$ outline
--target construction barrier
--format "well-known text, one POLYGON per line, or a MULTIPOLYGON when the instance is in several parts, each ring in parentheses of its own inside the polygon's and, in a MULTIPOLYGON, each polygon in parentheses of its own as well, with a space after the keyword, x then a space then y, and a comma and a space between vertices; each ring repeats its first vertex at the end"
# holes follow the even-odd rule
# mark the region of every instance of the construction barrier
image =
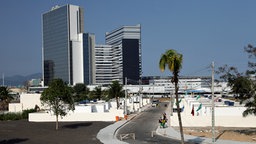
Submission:
POLYGON ((128 119, 128 115, 124 115, 124 119, 127 120, 128 119))
POLYGON ((119 121, 119 116, 114 117, 116 118, 116 122, 119 121))

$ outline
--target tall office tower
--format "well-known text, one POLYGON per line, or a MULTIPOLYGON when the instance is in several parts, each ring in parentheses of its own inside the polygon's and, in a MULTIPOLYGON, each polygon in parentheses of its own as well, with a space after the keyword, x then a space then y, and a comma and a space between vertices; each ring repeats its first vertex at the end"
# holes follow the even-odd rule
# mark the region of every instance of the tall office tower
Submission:
POLYGON ((88 33, 84 33, 83 36, 83 62, 84 72, 84 84, 88 85, 91 84, 95 84, 96 82, 96 77, 95 57, 95 35, 93 34, 88 33))
POLYGON ((103 85, 112 83, 113 79, 114 81, 115 79, 113 76, 113 60, 117 58, 113 57, 113 46, 111 45, 96 45, 95 48, 95 63, 96 71, 95 84, 98 84, 103 85))
POLYGON ((124 83, 125 77, 128 79, 128 84, 130 80, 131 84, 132 83, 137 81, 138 82, 141 76, 141 28, 140 24, 135 26, 124 26, 111 32, 107 32, 105 36, 106 44, 115 46, 118 49, 115 49, 116 55, 119 58, 115 62, 116 71, 115 76, 122 80, 121 83, 124 83))
MULTIPOLYGON (((51 80, 55 78, 61 78, 65 82, 72 85, 79 83, 89 82, 89 78, 84 75, 85 71, 83 70, 86 68, 84 55, 89 56, 89 55, 84 54, 83 45, 84 42, 90 42, 83 39, 87 36, 83 34, 84 30, 84 21, 83 10, 81 7, 72 5, 66 5, 61 7, 57 6, 53 7, 50 11, 47 12, 42 15, 43 27, 42 26, 43 40, 42 54, 43 64, 43 75, 44 85, 48 85, 51 80)), ((87 45, 91 45, 90 43, 86 43, 87 45)), ((88 35, 87 40, 90 39, 88 35)), ((89 50, 86 52, 90 52, 89 50)))

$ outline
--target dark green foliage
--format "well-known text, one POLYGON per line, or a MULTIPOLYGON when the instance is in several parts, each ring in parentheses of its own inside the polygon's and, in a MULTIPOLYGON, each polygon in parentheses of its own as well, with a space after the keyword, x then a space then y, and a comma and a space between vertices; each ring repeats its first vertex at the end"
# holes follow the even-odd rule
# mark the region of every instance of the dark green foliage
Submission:
POLYGON ((48 88, 44 90, 41 96, 40 100, 41 100, 43 105, 45 105, 45 104, 50 107, 56 117, 56 131, 58 128, 58 117, 61 116, 61 117, 66 115, 69 110, 74 110, 74 103, 72 95, 72 88, 67 86, 63 81, 62 79, 53 79, 55 80, 51 81, 48 88))
POLYGON ((93 91, 90 92, 90 96, 89 99, 91 100, 96 99, 101 100, 103 96, 104 90, 103 92, 100 86, 96 86, 98 87, 95 87, 93 91))
POLYGON ((9 120, 18 120, 22 119, 22 114, 20 113, 8 113, 4 114, 1 114, 0 116, 0 120, 4 121, 9 120))
POLYGON ((30 113, 37 112, 36 109, 26 109, 28 110, 23 110, 22 115, 23 120, 24 119, 28 119, 29 112, 30 113))
POLYGON ((113 81, 111 85, 109 86, 108 95, 109 99, 114 98, 116 99, 117 105, 117 109, 118 109, 120 105, 119 102, 119 97, 123 97, 125 96, 125 92, 124 92, 122 84, 121 86, 118 81, 113 81))
POLYGON ((28 119, 29 112, 30 113, 36 112, 36 110, 34 109, 29 109, 27 110, 23 110, 23 112, 21 113, 5 113, 0 115, 0 120, 2 121, 11 120, 15 120, 28 119))
MULTIPOLYGON (((243 112, 243 116, 252 115, 256 115, 256 78, 254 74, 256 74, 256 65, 255 61, 248 61, 248 70, 244 73, 246 74, 240 73, 239 73, 235 67, 229 67, 226 65, 219 67, 218 71, 215 73, 220 74, 221 74, 220 78, 227 82, 228 82, 229 87, 230 85, 232 89, 232 93, 237 94, 238 94, 238 97, 237 97, 240 101, 240 103, 245 103, 246 110, 243 112)), ((249 44, 249 45, 244 48, 245 52, 247 52, 249 59, 255 60, 256 56, 256 48, 249 44)))
POLYGON ((89 92, 89 88, 87 88, 85 84, 77 84, 73 87, 74 97, 74 101, 77 102, 88 99, 88 96, 87 96, 89 92))
POLYGON ((232 84, 232 92, 238 94, 238 98, 240 101, 240 103, 246 102, 245 103, 246 110, 243 113, 244 118, 245 117, 249 115, 254 115, 256 116, 256 83, 247 77, 239 77, 235 79, 232 84))
POLYGON ((9 94, 10 92, 9 88, 4 86, 0 86, 0 110, 8 110, 8 106, 9 102, 14 98, 9 94))
POLYGON ((232 92, 236 94, 239 94, 239 99, 243 101, 252 97, 253 95, 254 89, 252 81, 247 77, 241 76, 242 77, 238 77, 234 80, 233 80, 231 84, 230 84, 232 88, 232 92))
POLYGON ((216 74, 220 75, 220 79, 221 79, 226 82, 228 82, 228 84, 230 87, 235 80, 237 78, 243 75, 243 73, 239 73, 236 67, 231 66, 230 68, 228 65, 225 65, 221 67, 220 66, 216 72, 215 70, 216 74))
MULTIPOLYGON (((244 49, 246 53, 247 51, 248 57, 248 58, 252 60, 255 60, 256 56, 256 47, 252 46, 254 45, 248 44, 244 49)), ((251 61, 249 60, 248 63, 248 67, 249 69, 245 72, 248 74, 256 74, 256 63, 255 61, 251 61)))

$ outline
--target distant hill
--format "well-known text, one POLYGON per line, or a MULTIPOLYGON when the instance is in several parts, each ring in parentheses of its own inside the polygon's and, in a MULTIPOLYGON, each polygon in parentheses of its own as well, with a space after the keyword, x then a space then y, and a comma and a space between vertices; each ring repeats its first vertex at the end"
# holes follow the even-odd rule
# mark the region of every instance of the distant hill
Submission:
MULTIPOLYGON (((11 86, 19 86, 24 85, 25 82, 32 79, 40 79, 42 78, 42 74, 40 73, 37 73, 33 74, 25 76, 17 75, 8 77, 4 77, 4 85, 11 86)), ((1 76, 0 81, 0 85, 2 85, 3 84, 3 80, 1 76)))

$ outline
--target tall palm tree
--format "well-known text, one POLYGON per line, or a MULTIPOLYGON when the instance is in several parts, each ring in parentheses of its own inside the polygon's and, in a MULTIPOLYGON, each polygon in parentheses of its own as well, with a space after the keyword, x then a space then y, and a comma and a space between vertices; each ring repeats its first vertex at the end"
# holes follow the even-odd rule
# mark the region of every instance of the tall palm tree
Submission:
POLYGON ((124 97, 125 94, 123 89, 123 85, 120 85, 118 81, 113 81, 111 85, 109 85, 109 89, 108 92, 109 98, 115 98, 116 100, 117 105, 117 109, 118 109, 120 105, 119 102, 119 97, 124 97))
POLYGON ((164 71, 167 66, 168 68, 173 75, 172 82, 173 83, 175 84, 175 93, 177 109, 179 124, 180 128, 181 140, 182 144, 184 144, 184 137, 182 125, 179 102, 178 92, 178 79, 179 73, 182 67, 182 62, 183 58, 182 54, 177 53, 175 50, 171 49, 169 50, 168 50, 163 54, 162 55, 159 62, 159 67, 162 72, 164 71))
POLYGON ((8 87, 4 86, 0 86, 0 110, 8 110, 8 106, 9 102, 14 98, 10 95, 10 91, 8 87))
POLYGON ((96 87, 95 87, 93 91, 90 92, 90 97, 93 99, 101 100, 102 99, 103 91, 101 87, 102 86, 98 86, 96 87))

